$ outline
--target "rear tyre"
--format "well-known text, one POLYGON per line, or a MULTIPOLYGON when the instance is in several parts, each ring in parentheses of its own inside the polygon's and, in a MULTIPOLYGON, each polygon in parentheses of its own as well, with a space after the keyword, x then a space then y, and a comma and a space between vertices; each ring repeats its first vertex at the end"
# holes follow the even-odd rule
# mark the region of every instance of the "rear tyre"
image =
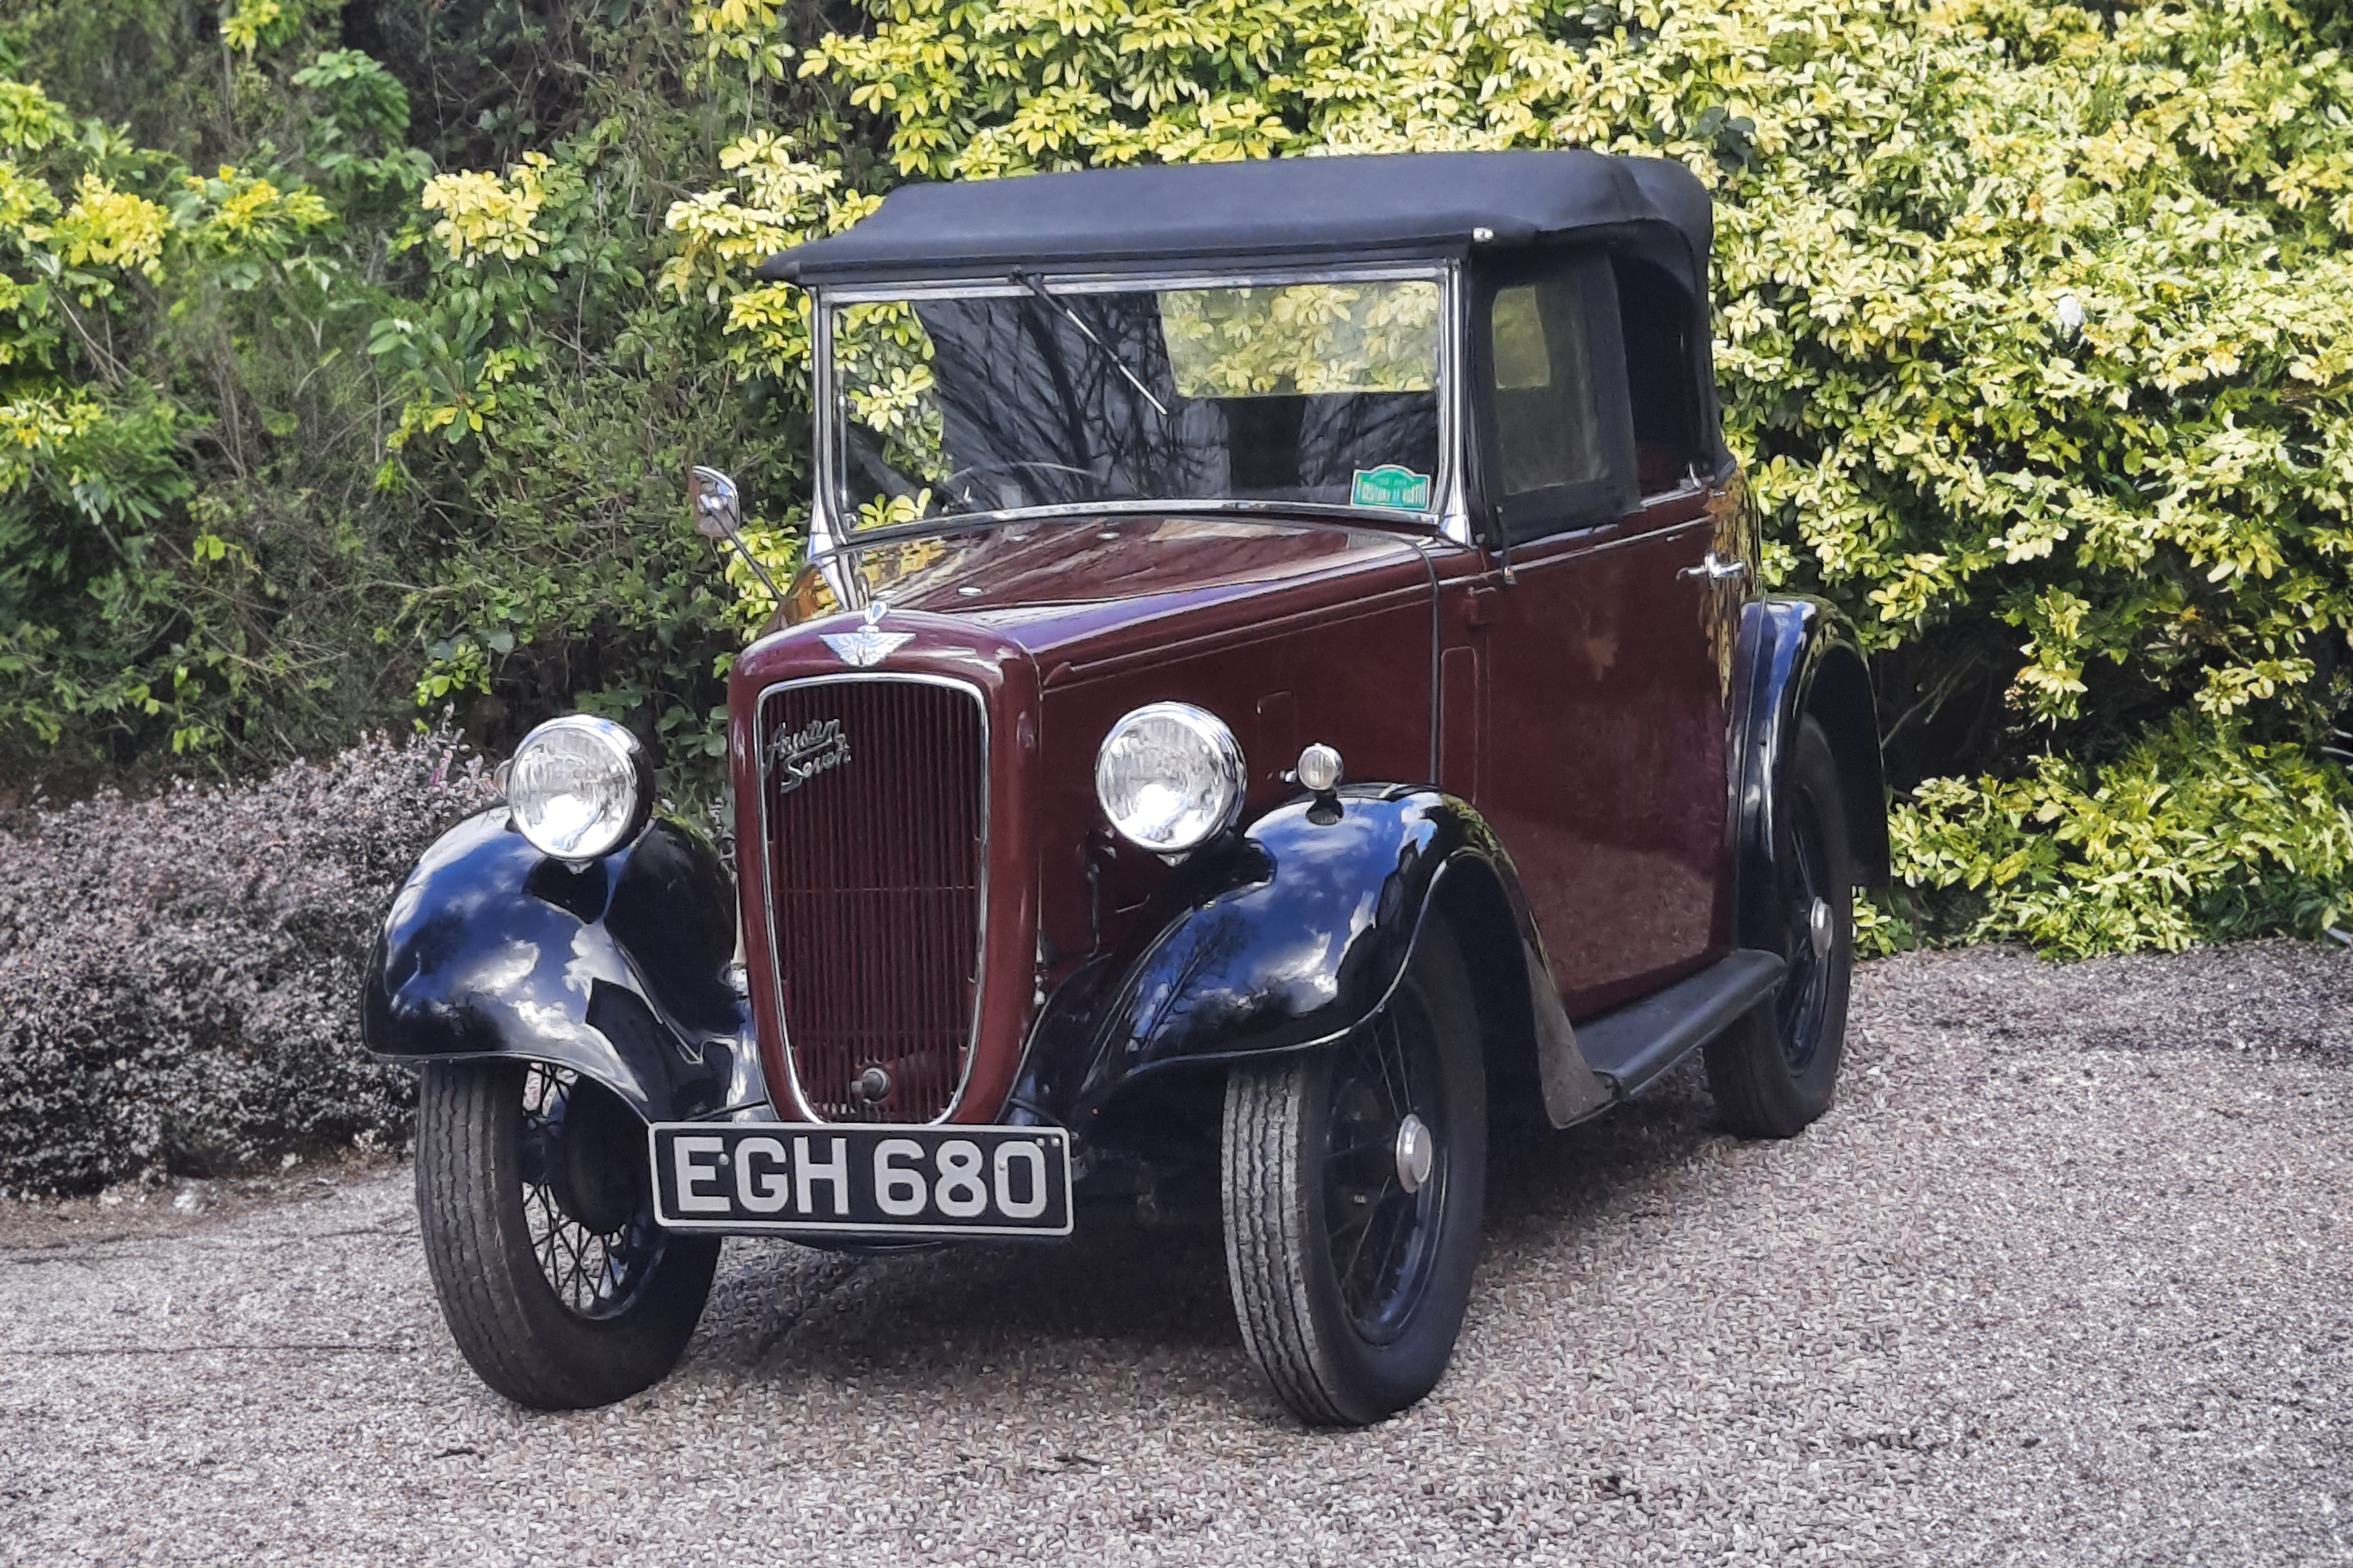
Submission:
POLYGON ((1221 1197, 1229 1284, 1247 1351, 1284 1405, 1308 1424, 1357 1426, 1377 1421, 1420 1400, 1444 1374, 1464 1317, 1482 1234, 1487 1132, 1483 1060, 1473 1003, 1456 944, 1435 919, 1419 934, 1406 975, 1379 1013, 1335 1047, 1234 1066, 1229 1076, 1223 1119, 1221 1197))
POLYGON ((1772 894, 1788 967, 1776 994, 1705 1047, 1710 1087, 1727 1126, 1742 1137, 1793 1137, 1830 1109, 1841 1060, 1852 959, 1852 882, 1846 822, 1834 752, 1820 724, 1810 716, 1802 721, 1775 810, 1778 884, 1772 894))
POLYGON ((654 1221, 644 1122, 611 1091, 567 1069, 512 1060, 429 1064, 423 1074, 419 1100, 416 1184, 421 1235, 440 1305, 459 1351, 488 1386, 521 1405, 542 1409, 584 1408, 613 1403, 649 1387, 672 1369, 698 1322, 715 1269, 720 1240, 663 1232, 654 1221))

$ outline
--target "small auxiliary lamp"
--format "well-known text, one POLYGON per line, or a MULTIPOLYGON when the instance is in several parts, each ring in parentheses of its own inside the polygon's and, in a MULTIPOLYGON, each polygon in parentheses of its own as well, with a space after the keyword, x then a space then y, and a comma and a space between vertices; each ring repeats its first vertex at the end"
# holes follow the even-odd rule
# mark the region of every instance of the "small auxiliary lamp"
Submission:
POLYGON ((1344 762, 1340 752, 1328 744, 1315 742, 1308 744, 1300 754, 1291 776, 1315 797, 1308 811, 1308 820, 1321 826, 1339 822, 1343 811, 1335 792, 1343 777, 1344 762))

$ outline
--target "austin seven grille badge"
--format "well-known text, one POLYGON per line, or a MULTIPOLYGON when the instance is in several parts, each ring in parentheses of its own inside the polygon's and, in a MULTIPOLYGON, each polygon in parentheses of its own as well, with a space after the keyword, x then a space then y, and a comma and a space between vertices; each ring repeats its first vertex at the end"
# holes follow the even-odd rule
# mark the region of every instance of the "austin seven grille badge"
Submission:
POLYGON ((790 794, 819 774, 851 761, 849 743, 839 719, 814 720, 797 731, 778 731, 768 747, 768 767, 778 795, 790 794))
POLYGON ((871 668, 913 638, 911 633, 890 633, 880 630, 879 623, 889 606, 878 599, 866 609, 865 624, 857 630, 846 633, 822 634, 821 640, 844 662, 857 668, 871 668))

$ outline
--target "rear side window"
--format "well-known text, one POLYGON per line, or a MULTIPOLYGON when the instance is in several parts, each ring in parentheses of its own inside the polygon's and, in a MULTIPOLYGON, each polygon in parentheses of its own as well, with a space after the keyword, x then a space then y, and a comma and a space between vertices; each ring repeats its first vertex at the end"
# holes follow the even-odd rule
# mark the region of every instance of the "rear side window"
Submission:
POLYGON ((1640 491, 1645 495, 1657 495, 1683 484, 1698 455, 1694 442, 1698 409, 1691 338, 1693 300, 1666 271, 1647 262, 1619 256, 1611 263, 1618 299, 1640 491))
POLYGON ((1522 539, 1607 521, 1627 509, 1632 491, 1617 304, 1609 263, 1597 253, 1537 256, 1497 277, 1476 296, 1473 315, 1474 351, 1482 364, 1479 384, 1487 494, 1508 537, 1522 539))
POLYGON ((1506 286, 1494 292, 1490 310, 1494 416, 1502 492, 1507 499, 1594 481, 1603 475, 1603 459, 1593 386, 1585 299, 1576 273, 1565 270, 1540 280, 1506 286))

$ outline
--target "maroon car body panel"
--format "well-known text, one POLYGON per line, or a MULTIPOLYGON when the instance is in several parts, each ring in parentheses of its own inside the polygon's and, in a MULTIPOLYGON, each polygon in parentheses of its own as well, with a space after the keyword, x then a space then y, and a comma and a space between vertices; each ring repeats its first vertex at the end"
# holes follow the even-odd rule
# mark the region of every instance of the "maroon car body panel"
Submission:
MULTIPOLYGON (((836 584, 885 608, 880 626, 908 636, 887 668, 967 680, 984 694, 993 733, 987 957, 970 1080, 952 1117, 985 1122, 999 1113, 1041 1001, 1086 961, 1117 948, 1168 868, 1110 832, 1092 789, 1094 751, 1119 716, 1151 700, 1191 701, 1229 722, 1250 766, 1245 820, 1295 793, 1283 775, 1309 741, 1337 747, 1353 779, 1437 785, 1475 805, 1515 858, 1569 1017, 1588 1016, 1654 990, 1727 952, 1733 937, 1726 754, 1731 637, 1745 592, 1710 586, 1694 570, 1712 549, 1752 560, 1736 480, 1725 490, 1682 490, 1616 522, 1519 546, 1510 563, 1419 530, 1297 520, 1117 516, 998 522, 920 538, 853 544, 824 572, 805 570, 768 634, 737 665, 733 695, 740 843, 759 842, 757 742, 749 718, 756 694, 777 682, 843 672, 822 636, 864 624, 839 605, 836 584)), ((765 1068, 789 1090, 761 887, 755 873, 744 879, 746 943, 765 1068)))
MULTIPOLYGON (((1243 746, 1250 773, 1246 816, 1292 793, 1282 778, 1308 740, 1337 746, 1355 777, 1426 783, 1432 767, 1433 551, 1447 548, 1423 531, 1255 520, 1124 517, 996 525, 924 539, 852 547, 832 567, 888 607, 878 625, 910 638, 888 656, 888 674, 944 677, 979 690, 988 716, 991 843, 987 846, 987 939, 969 1079, 948 1119, 986 1123, 999 1115, 1040 1000, 1084 961, 1115 947, 1168 868, 1110 833, 1092 789, 1095 750, 1120 715, 1150 700, 1191 701, 1227 720, 1243 746)), ((795 584, 772 631, 739 658, 731 679, 731 742, 739 846, 764 842, 757 697, 776 684, 849 674, 823 637, 866 624, 844 610, 825 574, 810 570, 795 584)), ((764 1068, 783 1108, 805 1116, 786 1056, 763 868, 747 858, 742 881, 746 956, 764 1068)))
POLYGON ((1722 955, 1731 944, 1725 824, 1727 687, 1714 654, 1728 606, 1692 574, 1716 541, 1705 493, 1669 497, 1620 521, 1516 547, 1509 584, 1493 563, 1448 581, 1441 623, 1447 682, 1440 784, 1476 805, 1514 855, 1571 1016, 1588 1016, 1654 989, 1722 955))

